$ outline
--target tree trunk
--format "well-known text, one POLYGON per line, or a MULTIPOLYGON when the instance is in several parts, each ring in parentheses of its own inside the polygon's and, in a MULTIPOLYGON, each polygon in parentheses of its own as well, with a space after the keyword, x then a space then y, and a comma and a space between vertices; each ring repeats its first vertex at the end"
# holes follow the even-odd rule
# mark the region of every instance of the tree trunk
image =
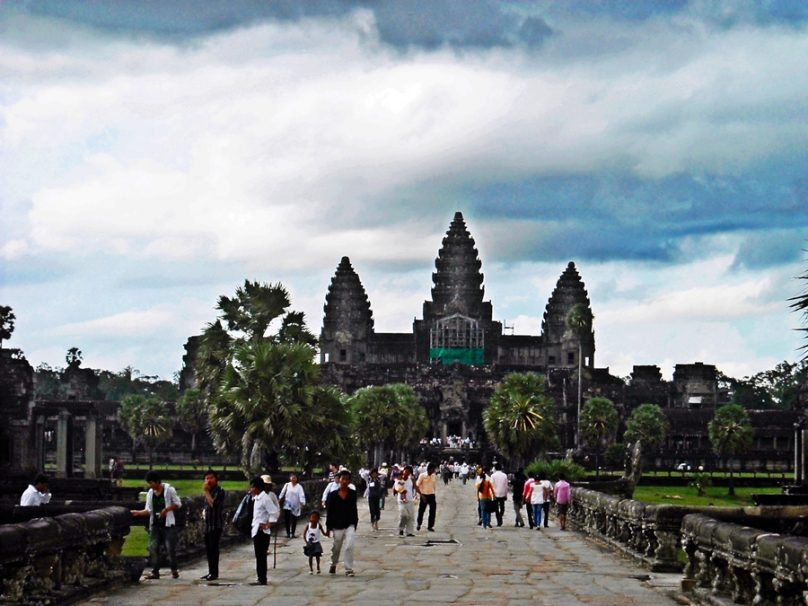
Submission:
POLYGON ((728 495, 735 498, 736 492, 735 494, 734 478, 732 469, 730 461, 729 477, 728 484, 728 495))
POLYGON ((191 441, 191 458, 193 459, 195 458, 196 446, 196 440, 197 434, 198 433, 194 432, 191 435, 192 440, 191 441))

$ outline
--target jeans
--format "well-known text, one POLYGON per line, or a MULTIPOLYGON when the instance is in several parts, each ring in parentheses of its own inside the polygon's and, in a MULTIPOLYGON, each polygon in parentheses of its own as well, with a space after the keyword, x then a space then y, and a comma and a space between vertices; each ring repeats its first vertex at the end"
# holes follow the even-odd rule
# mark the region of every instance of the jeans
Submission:
POLYGON ((262 583, 267 583, 267 555, 272 535, 266 534, 263 530, 259 530, 253 538, 255 558, 256 558, 256 568, 257 580, 262 583))
POLYGON ((355 530, 354 525, 344 529, 332 529, 333 537, 333 542, 331 556, 331 567, 334 568, 338 564, 341 550, 345 546, 344 559, 344 563, 346 571, 352 571, 354 562, 354 552, 355 530))
POLYGON ((491 501, 481 500, 480 503, 480 507, 482 519, 482 524, 484 528, 491 528, 491 512, 487 509, 486 503, 491 501))
POLYGON ((177 530, 176 526, 163 526, 154 524, 149 533, 148 549, 150 556, 150 565, 154 573, 159 573, 160 563, 160 546, 164 544, 167 554, 170 568, 173 571, 177 570, 176 556, 177 530))
POLYGON ((542 504, 532 504, 534 523, 537 528, 541 526, 543 506, 542 504))
POLYGON ((428 528, 433 529, 434 528, 436 512, 436 498, 435 494, 430 494, 426 495, 421 495, 421 499, 419 505, 417 520, 417 524, 420 529, 423 522, 424 512, 428 506, 429 507, 428 522, 428 528))
POLYGON ((214 529, 205 533, 205 541, 206 553, 208 564, 208 571, 211 576, 218 577, 219 573, 219 545, 222 529, 214 529))

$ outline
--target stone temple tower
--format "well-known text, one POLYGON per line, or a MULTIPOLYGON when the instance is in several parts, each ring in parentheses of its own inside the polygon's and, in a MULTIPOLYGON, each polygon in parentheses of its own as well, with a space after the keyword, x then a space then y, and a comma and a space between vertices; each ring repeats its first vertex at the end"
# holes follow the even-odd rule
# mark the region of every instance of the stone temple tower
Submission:
POLYGON ((462 213, 456 212, 442 243, 435 262, 436 271, 432 274, 433 286, 431 290, 432 300, 423 302, 423 320, 415 320, 414 327, 416 357, 419 362, 438 361, 445 363, 459 362, 476 365, 493 362, 496 358, 498 342, 502 332, 501 323, 492 321, 492 304, 484 301, 483 273, 475 242, 468 231, 462 213))
MULTIPOLYGON (((556 367, 578 367, 579 339, 566 325, 566 316, 576 304, 582 304, 591 310, 590 299, 574 263, 570 262, 560 277, 545 309, 542 324, 542 342, 545 360, 544 364, 547 368, 556 367)), ((590 331, 580 339, 582 363, 585 367, 594 368, 594 331, 590 331)))
POLYGON ((374 323, 370 304, 364 287, 346 255, 341 260, 333 277, 326 296, 323 325, 320 337, 320 363, 355 364, 365 362, 368 352, 368 346, 374 331, 374 323))

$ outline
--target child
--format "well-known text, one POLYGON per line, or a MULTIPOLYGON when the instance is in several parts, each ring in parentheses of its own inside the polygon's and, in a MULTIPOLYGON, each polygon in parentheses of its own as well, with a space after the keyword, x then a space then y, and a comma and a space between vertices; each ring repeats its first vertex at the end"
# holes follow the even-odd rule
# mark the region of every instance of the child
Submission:
POLYGON ((317 566, 317 574, 321 574, 320 567, 320 559, 323 552, 321 541, 322 536, 328 536, 328 533, 323 528, 320 522, 320 513, 314 510, 310 515, 308 524, 303 538, 307 544, 304 547, 304 554, 308 556, 309 560, 310 574, 313 574, 313 559, 316 558, 317 566))

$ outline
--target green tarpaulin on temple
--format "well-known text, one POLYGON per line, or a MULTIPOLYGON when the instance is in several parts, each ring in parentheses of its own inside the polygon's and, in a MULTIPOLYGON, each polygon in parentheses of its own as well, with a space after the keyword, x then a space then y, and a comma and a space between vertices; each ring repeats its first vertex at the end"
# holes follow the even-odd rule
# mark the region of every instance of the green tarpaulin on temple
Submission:
POLYGON ((455 363, 466 365, 484 365, 484 352, 483 348, 431 348, 429 352, 430 360, 439 360, 441 364, 448 365, 455 363))

